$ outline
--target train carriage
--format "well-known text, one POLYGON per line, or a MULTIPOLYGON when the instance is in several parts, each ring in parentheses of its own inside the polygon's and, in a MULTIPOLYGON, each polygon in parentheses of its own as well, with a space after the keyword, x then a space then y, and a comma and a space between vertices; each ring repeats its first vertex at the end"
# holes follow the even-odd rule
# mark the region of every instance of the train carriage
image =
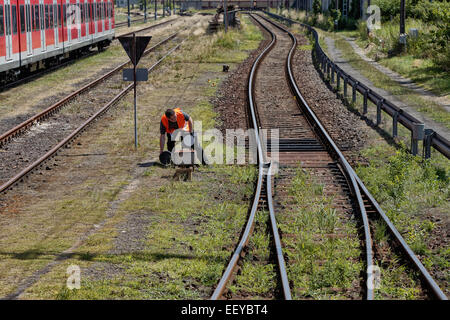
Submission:
POLYGON ((0 84, 13 79, 19 74, 33 71, 41 67, 54 64, 64 57, 71 55, 76 55, 96 45, 101 49, 109 44, 114 36, 114 5, 112 0, 0 0, 0 84))

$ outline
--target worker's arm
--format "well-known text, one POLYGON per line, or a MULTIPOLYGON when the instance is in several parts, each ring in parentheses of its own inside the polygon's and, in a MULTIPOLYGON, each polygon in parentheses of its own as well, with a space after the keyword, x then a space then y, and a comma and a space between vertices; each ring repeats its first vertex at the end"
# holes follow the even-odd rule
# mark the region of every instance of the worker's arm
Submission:
POLYGON ((160 152, 161 154, 164 150, 165 138, 165 134, 161 134, 160 137, 160 152))
POLYGON ((191 116, 188 121, 189 123, 190 133, 194 132, 193 121, 191 116))

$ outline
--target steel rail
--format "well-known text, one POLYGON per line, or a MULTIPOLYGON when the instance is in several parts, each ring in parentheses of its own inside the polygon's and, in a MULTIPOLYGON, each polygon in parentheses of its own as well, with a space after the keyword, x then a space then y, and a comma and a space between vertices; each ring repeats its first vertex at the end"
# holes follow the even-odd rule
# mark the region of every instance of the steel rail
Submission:
MULTIPOLYGON (((59 110, 62 106, 71 101, 76 97, 86 91, 92 88, 96 85, 110 77, 119 71, 131 62, 128 60, 102 76, 91 82, 87 84, 83 87, 70 94, 54 104, 30 118, 21 123, 15 127, 0 135, 0 146, 4 145, 8 141, 30 127, 35 123, 53 114, 59 110)), ((177 32, 164 39, 150 48, 146 50, 143 54, 143 56, 148 55, 148 54, 178 35, 178 32, 177 32)))
MULTIPOLYGON (((262 51, 253 64, 249 77, 248 88, 248 101, 250 109, 253 129, 254 129, 255 139, 257 143, 258 159, 258 178, 251 211, 243 234, 238 245, 233 254, 220 280, 211 297, 211 300, 217 300, 222 296, 238 262, 244 248, 248 243, 251 234, 253 229, 255 218, 259 203, 264 176, 265 166, 265 160, 262 149, 256 112, 256 103, 254 97, 254 80, 260 62, 267 53, 272 49, 276 42, 276 36, 266 28, 272 36, 272 40, 268 46, 262 51)), ((280 241, 278 241, 277 252, 278 261, 282 261, 280 268, 285 298, 290 300, 291 296, 284 266, 284 259, 282 253, 278 254, 281 250, 280 241)), ((267 178, 270 185, 270 174, 267 178)), ((276 223, 271 226, 276 228, 276 223)), ((268 193, 268 199, 271 198, 268 193)), ((279 240, 279 236, 277 232, 278 238, 279 240)))
POLYGON ((119 35, 116 37, 114 38, 117 39, 117 37, 129 36, 133 34, 134 33, 146 31, 154 28, 159 27, 164 25, 175 21, 181 18, 179 17, 172 19, 152 25, 149 26, 135 31, 133 31, 119 35))
POLYGON ((266 180, 267 185, 266 186, 267 198, 270 218, 273 236, 276 250, 277 258, 279 266, 282 285, 284 296, 286 300, 292 300, 292 298, 289 285, 289 281, 287 276, 286 267, 283 254, 282 249, 281 241, 277 226, 275 214, 275 210, 273 205, 272 192, 272 185, 271 180, 272 174, 273 162, 271 162, 266 180))
MULTIPOLYGON (((292 72, 290 72, 290 77, 294 86, 296 95, 302 102, 311 118, 315 121, 316 125, 323 133, 334 147, 341 157, 346 169, 350 175, 351 180, 356 182, 356 188, 361 196, 361 191, 368 198, 372 205, 376 210, 378 215, 381 217, 388 227, 389 231, 396 241, 400 244, 408 259, 420 274, 422 278, 435 297, 441 300, 448 300, 447 297, 439 287, 426 269, 411 249, 377 202, 365 186, 354 170, 349 164, 343 155, 337 147, 315 114, 302 96, 298 88, 292 72)), ((287 30, 264 17, 262 18, 285 30, 295 39, 295 37, 287 30)), ((367 244, 367 238, 366 240, 366 246, 367 244)))
MULTIPOLYGON (((126 21, 124 22, 115 23, 115 28, 118 28, 123 27, 128 25, 128 22, 126 21)), ((137 18, 139 19, 130 20, 130 24, 142 21, 145 19, 143 18, 137 18)), ((154 19, 154 18, 148 17, 147 19, 155 20, 154 19)))
POLYGON ((373 283, 370 283, 371 277, 370 278, 369 267, 373 265, 373 256, 372 243, 368 219, 361 193, 357 183, 351 172, 351 167, 341 152, 319 120, 312 111, 304 99, 299 90, 292 72, 292 57, 297 45, 297 41, 294 35, 290 31, 268 19, 259 15, 257 15, 289 35, 293 43, 288 56, 286 66, 289 77, 288 79, 291 88, 296 97, 297 103, 301 109, 302 105, 307 111, 305 114, 312 128, 318 133, 322 140, 336 156, 338 161, 343 169, 345 176, 350 180, 352 189, 357 202, 360 213, 363 221, 366 252, 367 276, 366 296, 368 300, 373 300, 374 296, 373 287, 373 283), (301 100, 301 106, 299 103, 301 100))
MULTIPOLYGON (((8 181, 0 186, 0 193, 4 192, 10 188, 15 184, 20 181, 28 174, 43 163, 43 162, 56 155, 57 152, 63 147, 68 144, 85 130, 87 126, 91 124, 96 120, 108 110, 116 103, 127 93, 133 88, 133 84, 130 84, 109 102, 86 121, 79 127, 75 130, 68 136, 60 142, 54 147, 30 165, 8 181)), ((182 45, 184 41, 183 41, 171 49, 162 57, 154 64, 148 69, 148 72, 152 72, 157 66, 159 66, 164 59, 171 54, 182 45)))

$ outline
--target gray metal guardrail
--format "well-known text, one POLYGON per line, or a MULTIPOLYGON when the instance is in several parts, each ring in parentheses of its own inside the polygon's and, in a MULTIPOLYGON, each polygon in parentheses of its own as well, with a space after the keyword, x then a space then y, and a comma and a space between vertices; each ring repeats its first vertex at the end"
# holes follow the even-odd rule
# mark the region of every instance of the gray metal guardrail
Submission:
POLYGON ((411 132, 411 152, 414 156, 418 154, 418 142, 423 139, 423 156, 427 159, 431 157, 431 147, 438 151, 448 159, 450 159, 450 142, 431 128, 426 129, 423 123, 394 104, 373 91, 368 87, 353 77, 349 75, 328 57, 320 46, 318 33, 312 26, 278 15, 263 10, 263 12, 274 18, 288 22, 290 24, 299 24, 311 32, 314 38, 314 50, 315 58, 323 74, 329 78, 331 83, 335 82, 338 90, 340 86, 340 80, 343 80, 344 97, 347 98, 347 90, 348 86, 352 86, 352 102, 356 102, 356 92, 359 92, 363 97, 363 114, 367 114, 367 105, 369 100, 377 106, 376 126, 381 123, 381 111, 383 111, 392 117, 393 124, 392 133, 393 138, 398 136, 398 122, 411 132))

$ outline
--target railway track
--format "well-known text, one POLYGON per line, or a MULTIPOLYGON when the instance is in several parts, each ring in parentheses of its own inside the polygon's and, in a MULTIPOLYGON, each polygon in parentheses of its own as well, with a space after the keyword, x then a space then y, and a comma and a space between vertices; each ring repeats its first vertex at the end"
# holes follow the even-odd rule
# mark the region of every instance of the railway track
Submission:
MULTIPOLYGON (((77 61, 81 58, 87 58, 93 56, 101 51, 89 51, 88 53, 81 56, 78 55, 64 59, 61 63, 47 68, 38 70, 15 81, 3 84, 0 89, 0 93, 23 84, 30 82, 46 74, 50 73, 63 67, 71 65, 77 61)), ((145 32, 149 30, 157 28, 174 22, 179 18, 168 20, 163 22, 146 27, 130 32, 126 32, 117 36, 130 36, 134 33, 138 33, 145 32)), ((113 41, 118 40, 116 35, 113 41)))
MULTIPOLYGON (((128 26, 128 22, 126 21, 124 22, 120 22, 115 24, 116 29, 117 28, 126 27, 128 26)), ((144 21, 144 18, 139 18, 137 19, 133 19, 131 20, 131 24, 138 22, 144 21)), ((153 19, 154 21, 154 18, 148 17, 147 20, 151 20, 153 19)))
MULTIPOLYGON (((306 228, 304 224, 295 224, 308 215, 304 208, 300 208, 301 217, 295 215, 298 204, 294 199, 300 195, 289 192, 294 180, 298 180, 299 164, 303 175, 319 183, 322 191, 319 197, 326 198, 331 208, 319 212, 320 217, 312 216, 312 219, 325 220, 327 213, 334 219, 331 228, 326 224, 325 232, 320 233, 315 242, 323 242, 330 238, 346 239, 352 243, 357 243, 362 254, 356 258, 350 254, 341 258, 355 265, 360 263, 362 272, 347 290, 339 291, 339 295, 349 299, 374 299, 377 276, 374 266, 384 264, 383 268, 391 268, 397 266, 383 260, 383 254, 374 240, 375 224, 380 223, 384 224, 389 235, 389 243, 394 251, 400 254, 407 268, 406 272, 416 272, 422 298, 448 299, 401 236, 351 167, 326 130, 301 95, 292 72, 292 57, 297 45, 296 38, 287 29, 260 15, 251 15, 254 20, 271 36, 272 40, 256 60, 250 73, 248 88, 250 125, 255 131, 258 148, 258 176, 253 203, 244 232, 213 294, 211 299, 234 298, 228 287, 239 272, 239 261, 247 254, 249 241, 255 225, 255 218, 258 211, 269 211, 272 245, 273 259, 267 263, 277 263, 278 283, 272 297, 282 296, 286 299, 302 298, 302 288, 297 287, 289 268, 291 262, 295 263, 294 257, 299 255, 298 247, 303 247, 306 241, 297 232, 288 233, 296 227, 306 228), (278 141, 268 141, 278 143, 278 150, 272 150, 269 142, 267 147, 259 137, 261 129, 279 130, 278 141), (269 156, 276 155, 271 151, 278 152, 278 173, 274 174, 275 163, 268 160, 269 156), (280 238, 277 225, 280 220, 285 231, 280 238)), ((327 264, 329 261, 313 261, 318 264, 327 264)), ((313 203, 307 203, 305 207, 312 207, 313 203)))
MULTIPOLYGON (((84 87, 64 98, 55 104, 0 136, 0 144, 1 167, 0 174, 0 193, 5 192, 17 183, 21 181, 36 168, 42 168, 43 164, 52 157, 63 147, 67 145, 132 89, 133 84, 124 83, 119 72, 123 68, 128 65, 129 61, 117 67, 112 71, 93 81, 84 87)), ((144 52, 139 65, 148 68, 149 72, 154 71, 162 61, 179 47, 184 40, 177 36, 178 32, 162 40, 144 52), (168 52, 163 53, 162 49, 169 46, 168 52), (149 58, 149 53, 154 53, 149 58), (171 42, 177 43, 170 45, 171 42)), ((45 169, 50 170, 49 165, 45 169)))

